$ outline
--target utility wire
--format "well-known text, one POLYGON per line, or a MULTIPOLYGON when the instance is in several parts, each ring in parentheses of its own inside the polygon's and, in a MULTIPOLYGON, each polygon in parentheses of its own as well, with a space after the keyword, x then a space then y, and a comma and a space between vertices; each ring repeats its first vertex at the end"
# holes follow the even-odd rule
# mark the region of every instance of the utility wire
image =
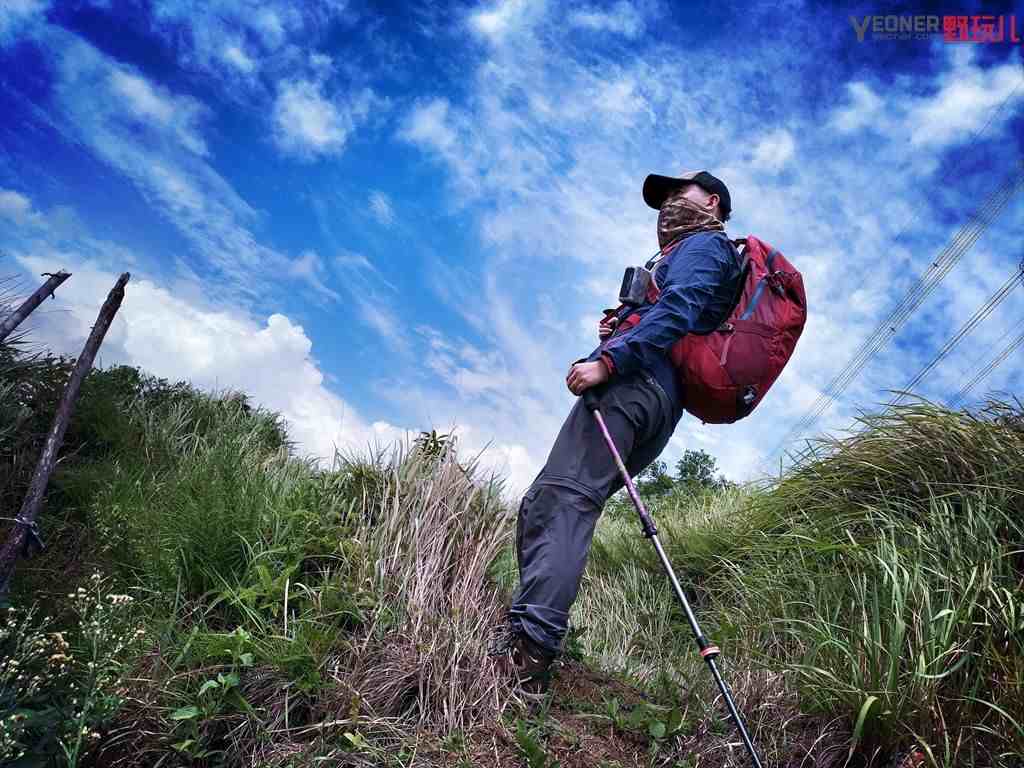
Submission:
POLYGON ((1024 162, 1018 161, 1016 168, 990 196, 981 207, 961 228, 955 237, 940 253, 922 276, 895 308, 875 329, 854 356, 832 380, 811 408, 786 434, 767 457, 774 456, 787 442, 810 426, 855 377, 871 358, 883 347, 924 301, 996 217, 1009 200, 1024 187, 1024 162))
POLYGON ((1009 279, 960 329, 942 348, 922 370, 887 404, 886 409, 893 407, 901 401, 905 395, 911 393, 914 387, 944 358, 981 322, 991 314, 1012 292, 1014 288, 1021 284, 1024 271, 1024 263, 1022 263, 1009 279))
MULTIPOLYGON (((967 144, 975 144, 1013 99, 1024 84, 1023 79, 990 114, 984 124, 971 135, 967 144)), ((765 463, 778 452, 780 448, 794 436, 811 424, 818 416, 808 419, 806 415, 786 435, 766 457, 765 463)), ((877 334, 877 330, 847 364, 846 368, 855 367, 859 371, 866 359, 857 365, 859 356, 866 352, 868 358, 875 353, 868 348, 877 334)), ((833 380, 812 407, 815 411, 824 399, 826 403, 831 399, 828 394, 832 388, 840 383, 846 369, 844 368, 833 380)), ((970 153, 962 153, 957 163, 948 175, 955 177, 970 155, 970 153)), ((895 243, 906 232, 914 217, 910 216, 903 224, 893 238, 895 243)), ((896 314, 909 297, 905 297, 893 311, 892 315, 880 324, 879 328, 884 330, 891 320, 892 316, 896 314)), ((939 266, 933 262, 933 267, 939 266)))
MULTIPOLYGON (((1024 343, 1024 333, 1021 333, 1006 346, 1003 351, 987 364, 986 366, 976 373, 972 379, 960 389, 954 397, 948 401, 947 405, 951 408, 955 407, 966 398, 967 394, 981 381, 985 378, 1011 354, 1024 343)), ((1020 325, 1024 328, 1024 321, 1020 325)))

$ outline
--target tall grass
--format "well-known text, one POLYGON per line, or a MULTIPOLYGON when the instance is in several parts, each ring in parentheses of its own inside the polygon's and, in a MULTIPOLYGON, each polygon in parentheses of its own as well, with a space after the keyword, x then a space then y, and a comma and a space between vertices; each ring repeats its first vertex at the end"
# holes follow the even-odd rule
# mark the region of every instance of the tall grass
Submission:
POLYGON ((440 735, 495 724, 509 699, 508 681, 498 680, 485 648, 500 607, 498 589, 486 574, 511 532, 511 514, 498 477, 482 477, 475 460, 461 461, 455 451, 415 444, 371 448, 368 456, 338 454, 329 471, 290 456, 258 414, 228 396, 213 400, 171 399, 157 404, 136 398, 126 405, 127 421, 104 459, 84 463, 64 481, 63 492, 73 503, 85 503, 106 555, 149 601, 152 622, 161 627, 159 650, 140 671, 137 698, 105 747, 128 764, 150 764, 186 742, 192 759, 206 758, 211 749, 223 750, 226 763, 267 762, 349 751, 373 753, 416 729, 440 735), (214 699, 223 677, 237 692, 214 699))
MULTIPOLYGON (((929 765, 1010 765, 1024 755, 1024 519, 1021 514, 1024 468, 1017 459, 1024 451, 1024 415, 1018 405, 989 401, 980 413, 952 412, 926 402, 905 405, 880 416, 864 416, 860 433, 842 440, 821 440, 783 480, 765 489, 751 487, 703 504, 655 503, 653 511, 669 553, 695 603, 703 627, 723 647, 725 664, 736 673, 748 709, 762 716, 773 708, 758 692, 770 693, 773 681, 786 680, 760 738, 771 742, 789 712, 817 715, 821 724, 836 716, 841 727, 816 745, 831 758, 867 765, 880 765, 909 749, 918 750, 929 765), (759 670, 760 682, 749 689, 744 669, 759 670)), ((590 583, 576 614, 583 625, 600 620, 600 635, 588 649, 604 661, 649 679, 651 668, 635 661, 636 638, 648 637, 662 644, 654 664, 671 670, 683 686, 701 686, 714 698, 684 623, 665 624, 667 584, 639 536, 624 537, 616 525, 601 525, 589 570, 590 583), (637 577, 634 564, 641 564, 653 582, 637 577)))
MULTIPOLYGON (((45 573, 63 595, 79 573, 101 563, 146 616, 152 645, 136 663, 125 705, 103 740, 104 757, 124 764, 380 764, 412 734, 427 740, 499 729, 510 692, 485 655, 487 635, 517 577, 510 544, 514 513, 502 497, 503 485, 439 438, 338 456, 329 470, 293 456, 280 420, 231 393, 209 396, 123 368, 90 375, 49 497, 44 529, 57 544, 20 573, 14 589, 34 590, 45 573)), ((1010 766, 1024 757, 1024 466, 1024 416, 1018 404, 990 402, 978 413, 952 412, 922 401, 864 418, 862 432, 841 440, 823 440, 774 485, 666 497, 651 504, 664 543, 705 630, 722 648, 721 666, 770 765, 883 765, 914 749, 932 766, 1010 766)), ((661 753, 709 765, 743 764, 718 695, 654 553, 629 510, 611 506, 598 527, 581 593, 572 615, 572 649, 679 707, 690 728, 661 753)), ((0 383, 0 414, 27 408, 41 424, 61 376, 58 365, 33 398, 0 383)))
MULTIPOLYGON (((485 578, 487 569, 510 534, 510 511, 501 501, 501 482, 493 478, 477 483, 475 461, 463 466, 452 451, 439 458, 418 450, 396 453, 383 471, 379 499, 370 505, 363 504, 354 539, 366 542, 365 555, 353 570, 354 581, 368 586, 377 602, 367 622, 366 640, 358 647, 346 672, 376 711, 389 714, 412 712, 419 721, 445 729, 468 728, 501 710, 495 680, 486 657, 487 635, 497 618, 498 589, 485 578)), ((342 471, 359 465, 357 460, 346 459, 342 471)))

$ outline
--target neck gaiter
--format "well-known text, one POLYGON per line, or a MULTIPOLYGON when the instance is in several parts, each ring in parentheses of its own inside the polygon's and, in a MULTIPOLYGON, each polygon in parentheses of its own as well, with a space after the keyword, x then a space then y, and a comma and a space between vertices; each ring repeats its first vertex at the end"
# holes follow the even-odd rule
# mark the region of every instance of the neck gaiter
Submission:
POLYGON ((657 229, 660 248, 664 251, 668 245, 698 232, 711 230, 724 231, 724 224, 705 208, 677 193, 672 193, 663 203, 659 212, 657 229))

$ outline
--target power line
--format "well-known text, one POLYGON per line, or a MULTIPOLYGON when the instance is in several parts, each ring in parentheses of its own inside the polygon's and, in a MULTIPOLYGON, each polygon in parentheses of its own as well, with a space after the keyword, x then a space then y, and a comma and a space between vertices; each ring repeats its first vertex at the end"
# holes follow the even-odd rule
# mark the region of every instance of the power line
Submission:
POLYGON ((886 409, 890 408, 897 404, 944 358, 981 322, 991 314, 1012 292, 1021 282, 1024 263, 1022 263, 1005 284, 992 296, 981 307, 940 350, 924 368, 887 404, 886 409))
MULTIPOLYGON (((974 377, 958 391, 954 397, 948 401, 947 405, 951 408, 956 407, 977 384, 985 378, 1011 354, 1024 343, 1024 333, 1022 333, 1014 339, 992 360, 984 367, 976 373, 974 377)), ((1024 327, 1024 320, 1019 324, 1024 327)))
MULTIPOLYGON (((877 333, 878 328, 869 339, 826 388, 816 403, 812 406, 812 410, 817 410, 832 388, 840 383, 847 369, 856 366, 857 372, 875 351, 869 348, 877 333), (858 359, 864 352, 868 356, 858 365, 858 359)), ((969 145, 977 143, 981 136, 986 133, 996 119, 1013 99, 1024 84, 1022 79, 1000 104, 991 112, 983 125, 972 133, 967 142, 969 145)), ((766 457, 764 463, 767 464, 769 459, 777 453, 782 446, 794 436, 811 424, 817 418, 817 414, 808 420, 806 414, 783 438, 766 457)), ((971 154, 965 152, 961 154, 953 169, 947 175, 955 177, 971 154)), ((893 239, 895 244, 906 233, 909 226, 915 217, 911 215, 903 223, 893 239)), ((886 320, 880 324, 880 329, 885 329, 887 325, 892 328, 891 321, 901 307, 907 300, 908 296, 901 301, 886 320)), ((933 262, 932 266, 937 268, 937 263, 933 262)))
POLYGON ((866 364, 891 338, 931 293, 995 218, 1006 204, 1024 185, 1024 162, 1018 161, 1017 166, 1007 179, 993 192, 977 212, 968 219, 953 239, 940 253, 908 293, 876 328, 840 372, 836 374, 811 408, 786 434, 769 454, 767 458, 774 456, 787 442, 810 426, 855 377, 866 364))

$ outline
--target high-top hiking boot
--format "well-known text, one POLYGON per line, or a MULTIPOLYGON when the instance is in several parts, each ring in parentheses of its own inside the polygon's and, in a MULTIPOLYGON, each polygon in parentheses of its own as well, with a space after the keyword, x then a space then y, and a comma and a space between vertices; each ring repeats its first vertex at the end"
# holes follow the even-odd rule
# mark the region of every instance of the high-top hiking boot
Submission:
POLYGON ((516 680, 519 692, 530 698, 542 698, 547 691, 550 683, 550 668, 555 656, 535 643, 523 633, 517 632, 506 624, 498 627, 489 649, 489 655, 495 658, 501 675, 516 680))

